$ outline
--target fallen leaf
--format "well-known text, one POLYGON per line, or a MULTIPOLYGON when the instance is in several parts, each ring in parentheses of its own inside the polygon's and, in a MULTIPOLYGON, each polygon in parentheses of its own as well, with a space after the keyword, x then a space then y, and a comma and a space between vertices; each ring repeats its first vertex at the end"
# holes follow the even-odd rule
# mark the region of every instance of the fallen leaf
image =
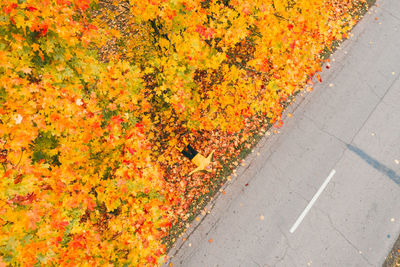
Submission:
POLYGON ((213 242, 213 239, 209 239, 208 242, 211 243, 213 242))
POLYGON ((320 75, 318 74, 316 74, 316 77, 319 82, 322 83, 322 79, 320 75))

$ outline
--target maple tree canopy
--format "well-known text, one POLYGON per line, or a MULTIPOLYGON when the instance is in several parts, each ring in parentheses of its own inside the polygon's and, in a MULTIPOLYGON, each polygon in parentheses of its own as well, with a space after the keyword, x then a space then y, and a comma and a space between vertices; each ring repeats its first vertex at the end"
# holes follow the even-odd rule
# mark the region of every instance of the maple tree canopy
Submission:
POLYGON ((356 22, 358 10, 365 7, 364 1, 349 0, 123 0, 1 0, 0 8, 0 264, 30 266, 36 264, 64 266, 80 265, 101 266, 107 264, 141 266, 159 264, 166 253, 165 239, 174 227, 187 226, 189 210, 196 210, 197 200, 211 192, 210 186, 228 161, 238 155, 240 145, 266 122, 280 126, 283 107, 295 93, 303 89, 315 73, 321 70, 321 53, 335 42, 342 39, 356 22), (195 166, 174 147, 181 145, 184 137, 204 156, 215 150, 211 171, 188 175, 195 166))

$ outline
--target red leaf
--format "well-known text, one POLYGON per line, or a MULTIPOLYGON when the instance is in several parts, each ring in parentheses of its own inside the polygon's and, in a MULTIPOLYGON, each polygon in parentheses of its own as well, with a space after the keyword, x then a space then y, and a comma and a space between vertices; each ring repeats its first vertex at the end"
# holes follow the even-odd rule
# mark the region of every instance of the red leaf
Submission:
POLYGON ((318 74, 316 74, 316 77, 319 82, 322 83, 322 79, 320 75, 318 74))
POLYGON ((128 152, 129 150, 130 154, 134 155, 136 152, 136 150, 132 148, 129 148, 128 146, 128 152))
POLYGON ((46 24, 45 23, 42 27, 40 34, 41 36, 45 36, 48 31, 49 26, 46 24))
POLYGON ((25 8, 29 11, 34 11, 39 10, 35 7, 29 6, 25 8))
POLYGON ((295 47, 295 41, 293 41, 290 45, 290 47, 293 51, 295 47))

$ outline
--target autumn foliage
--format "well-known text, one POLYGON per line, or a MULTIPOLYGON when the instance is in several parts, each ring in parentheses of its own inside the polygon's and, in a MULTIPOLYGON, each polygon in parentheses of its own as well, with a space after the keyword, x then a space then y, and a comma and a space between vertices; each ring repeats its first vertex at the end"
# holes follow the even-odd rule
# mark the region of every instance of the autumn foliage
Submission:
POLYGON ((29 266, 37 264, 101 266, 105 264, 128 265, 157 265, 167 251, 163 239, 173 226, 186 226, 189 210, 196 210, 199 198, 212 192, 213 182, 230 160, 238 155, 239 146, 268 122, 280 126, 283 108, 293 94, 303 89, 321 68, 321 53, 335 41, 341 40, 356 22, 355 10, 364 6, 363 2, 352 0, 176 0, 126 0, 3 0, 0 4, 0 246, 1 264, 29 266), (179 152, 188 142, 205 155, 215 150, 212 172, 188 175, 195 166, 179 152))

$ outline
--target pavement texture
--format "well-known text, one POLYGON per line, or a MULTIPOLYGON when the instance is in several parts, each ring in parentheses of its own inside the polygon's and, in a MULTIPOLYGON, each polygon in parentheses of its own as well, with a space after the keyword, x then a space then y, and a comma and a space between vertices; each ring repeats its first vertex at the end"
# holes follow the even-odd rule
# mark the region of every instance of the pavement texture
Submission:
POLYGON ((236 177, 224 187, 225 194, 219 194, 207 208, 210 212, 192 225, 168 255, 173 266, 375 266, 381 266, 400 233, 400 4, 400 0, 377 0, 378 6, 373 6, 360 23, 353 29, 351 38, 345 41, 331 57, 331 68, 322 72, 323 83, 316 86, 313 92, 299 97, 288 109, 294 116, 285 119, 285 123, 278 134, 266 135, 246 160, 246 166, 239 168, 236 177), (313 205, 293 232, 289 231, 303 212, 314 199, 313 205), (335 172, 317 199, 313 198, 331 173, 334 168, 335 172))

